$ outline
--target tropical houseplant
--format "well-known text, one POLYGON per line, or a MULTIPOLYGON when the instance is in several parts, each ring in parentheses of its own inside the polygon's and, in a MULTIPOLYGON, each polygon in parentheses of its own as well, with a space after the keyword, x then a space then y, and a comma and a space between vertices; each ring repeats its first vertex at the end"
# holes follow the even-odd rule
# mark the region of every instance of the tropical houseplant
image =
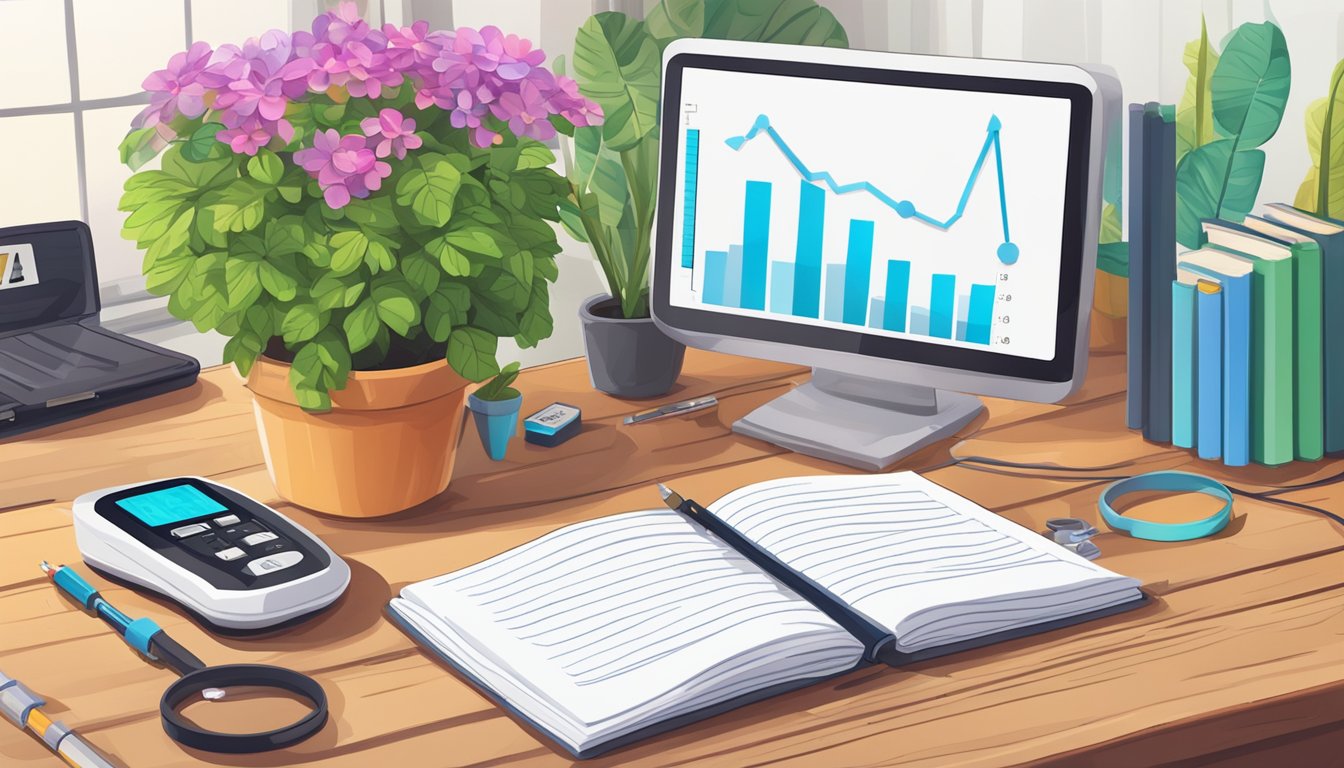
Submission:
POLYGON ((252 389, 268 465, 280 495, 306 507, 340 515, 373 516, 405 509, 444 490, 450 477, 469 383, 497 375, 496 346, 500 336, 530 347, 550 335, 549 286, 556 276, 554 221, 568 185, 549 166, 555 158, 543 143, 556 129, 600 123, 601 111, 569 80, 542 68, 545 53, 495 28, 430 31, 427 25, 371 27, 347 4, 314 20, 311 31, 269 32, 240 46, 195 44, 144 81, 151 100, 120 149, 133 170, 159 155, 161 168, 138 171, 127 181, 120 208, 129 213, 122 233, 143 249, 147 288, 168 298, 172 314, 229 337, 224 353, 252 389))
MULTIPOLYGON (((833 15, 812 0, 763 3, 746 0, 661 0, 641 22, 618 12, 602 12, 588 19, 577 33, 572 68, 581 92, 599 104, 607 117, 601 127, 579 127, 560 139, 570 190, 561 207, 562 223, 576 239, 588 243, 600 265, 610 294, 591 298, 581 310, 590 371, 595 387, 617 396, 648 397, 666 393, 679 375, 684 347, 661 334, 649 316, 649 270, 659 143, 657 125, 662 50, 672 41, 683 36, 846 47, 847 34, 833 15)), ((564 61, 556 59, 556 72, 565 71, 564 61)))

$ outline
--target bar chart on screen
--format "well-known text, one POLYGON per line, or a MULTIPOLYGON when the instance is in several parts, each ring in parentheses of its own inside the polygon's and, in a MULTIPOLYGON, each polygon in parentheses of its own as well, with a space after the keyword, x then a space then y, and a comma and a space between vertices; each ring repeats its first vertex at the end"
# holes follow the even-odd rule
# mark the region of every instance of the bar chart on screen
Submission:
POLYGON ((1068 116, 1067 105, 1042 98, 800 78, 751 78, 738 73, 698 71, 688 75, 677 156, 679 163, 670 299, 675 303, 715 312, 1046 359, 1054 356, 1068 116))
MULTIPOLYGON (((986 134, 952 213, 941 219, 923 211, 918 203, 893 194, 866 180, 839 182, 827 171, 814 169, 798 157, 765 115, 760 115, 747 133, 724 140, 733 151, 760 137, 767 137, 798 176, 798 209, 789 217, 797 221, 797 240, 792 258, 777 258, 769 252, 774 182, 747 178, 743 184, 742 240, 705 253, 702 292, 704 303, 803 318, 812 318, 902 333, 990 345, 997 300, 1011 301, 1011 295, 997 285, 998 266, 1016 263, 1020 253, 1012 241, 999 135, 1002 125, 997 116, 989 118, 986 134), (847 222, 847 249, 841 262, 824 264, 823 239, 827 198, 862 193, 880 201, 898 219, 912 219, 923 225, 947 231, 963 218, 969 199, 982 175, 989 175, 997 185, 1002 241, 992 245, 988 282, 972 282, 953 273, 932 273, 927 300, 922 304, 910 295, 912 260, 893 258, 874 261, 874 221, 855 218, 847 222), (988 174, 984 170, 992 152, 995 168, 988 174)), ((684 215, 682 266, 694 268, 694 221, 699 172, 700 129, 687 129, 685 138, 684 215)))

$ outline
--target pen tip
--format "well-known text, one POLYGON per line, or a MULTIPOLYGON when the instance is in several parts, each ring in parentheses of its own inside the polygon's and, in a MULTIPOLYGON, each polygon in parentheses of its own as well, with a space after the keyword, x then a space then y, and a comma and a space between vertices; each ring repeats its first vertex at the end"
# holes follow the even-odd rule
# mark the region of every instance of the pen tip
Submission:
POLYGON ((54 570, 47 561, 43 560, 40 564, 42 571, 49 574, 54 570))
POLYGON ((661 498, 665 500, 669 498, 673 493, 668 487, 661 483, 656 483, 657 487, 659 491, 661 498))

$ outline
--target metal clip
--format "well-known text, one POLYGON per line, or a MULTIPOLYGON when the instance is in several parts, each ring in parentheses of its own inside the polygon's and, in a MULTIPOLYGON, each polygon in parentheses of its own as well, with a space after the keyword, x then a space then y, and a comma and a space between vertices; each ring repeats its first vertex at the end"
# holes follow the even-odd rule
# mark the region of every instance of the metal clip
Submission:
POLYGON ((1100 556, 1100 549, 1089 539, 1099 533, 1098 529, 1086 521, 1078 518, 1054 518, 1046 520, 1046 526, 1049 530, 1043 534, 1057 543, 1085 559, 1093 560, 1100 556))

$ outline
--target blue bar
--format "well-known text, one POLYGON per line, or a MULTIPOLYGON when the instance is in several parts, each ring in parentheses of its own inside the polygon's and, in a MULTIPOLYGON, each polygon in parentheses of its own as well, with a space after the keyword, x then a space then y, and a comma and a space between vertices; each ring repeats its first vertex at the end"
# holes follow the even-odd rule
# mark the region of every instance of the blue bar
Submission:
POLYGON ((961 341, 966 341, 967 326, 967 322, 961 318, 956 321, 955 339, 961 341))
POLYGON ((800 193, 799 216, 794 278, 793 313, 801 317, 818 318, 819 314, 825 198, 825 189, 800 179, 800 193))
POLYGON ((995 288, 991 285, 972 284, 969 305, 966 336, 966 341, 986 345, 990 343, 995 293, 995 288))
POLYGON ((745 195, 741 298, 740 308, 765 310, 771 195, 771 183, 751 180, 746 182, 745 195))
POLYGON ((793 263, 776 261, 771 263, 771 275, 769 304, 771 312, 780 314, 791 315, 793 306, 794 294, 795 268, 793 263))
POLYGON ((946 274, 933 274, 932 279, 930 306, 929 335, 940 338, 949 339, 953 338, 954 305, 955 301, 955 276, 946 274))
POLYGON ((910 333, 927 336, 929 335, 930 315, 928 308, 915 306, 911 308, 910 315, 910 333))
POLYGON ((869 304, 868 327, 879 329, 884 327, 884 299, 872 298, 869 304))
POLYGON ((843 322, 849 324, 864 325, 868 304, 872 255, 873 233, 874 225, 872 221, 853 219, 850 223, 845 279, 843 322))
POLYGON ((683 236, 681 266, 686 269, 692 269, 694 262, 694 240, 698 170, 698 149, 699 129, 688 129, 686 137, 686 150, 684 202, 683 236))
POLYGON ((728 256, 724 284, 724 306, 741 307, 742 282, 743 274, 743 249, 741 245, 729 245, 728 256))
POLYGON ((906 331, 906 319, 911 265, 909 261, 889 260, 886 281, 885 309, 882 327, 888 330, 902 332, 906 331))
POLYGON ((703 286, 703 301, 708 304, 725 305, 725 284, 728 255, 727 251, 708 251, 705 255, 705 274, 703 286))
POLYGON ((966 341, 967 325, 967 320, 969 308, 969 295, 965 294, 958 297, 956 307, 956 317, 954 337, 960 341, 966 341))
POLYGON ((845 272, 845 266, 841 264, 828 264, 826 268, 824 319, 833 322, 841 322, 843 315, 845 272))

